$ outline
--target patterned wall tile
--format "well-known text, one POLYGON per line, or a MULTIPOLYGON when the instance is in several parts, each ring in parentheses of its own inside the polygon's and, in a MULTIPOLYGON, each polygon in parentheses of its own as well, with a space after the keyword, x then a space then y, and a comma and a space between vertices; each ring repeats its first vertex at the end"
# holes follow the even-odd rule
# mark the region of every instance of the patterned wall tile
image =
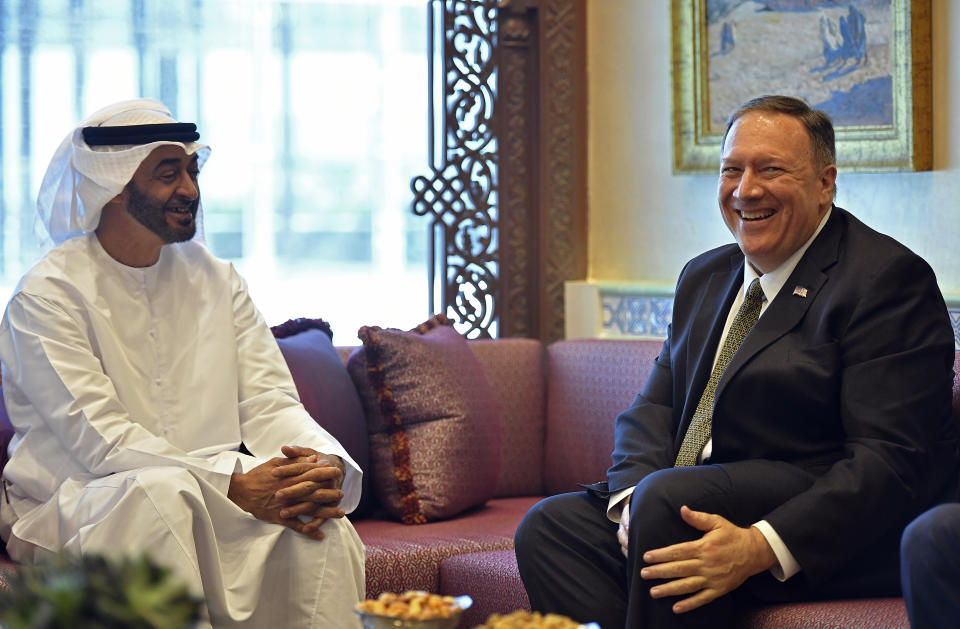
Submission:
POLYGON ((673 297, 615 294, 600 294, 603 313, 603 331, 605 336, 619 336, 653 338, 666 338, 668 326, 670 322, 673 302, 673 297))

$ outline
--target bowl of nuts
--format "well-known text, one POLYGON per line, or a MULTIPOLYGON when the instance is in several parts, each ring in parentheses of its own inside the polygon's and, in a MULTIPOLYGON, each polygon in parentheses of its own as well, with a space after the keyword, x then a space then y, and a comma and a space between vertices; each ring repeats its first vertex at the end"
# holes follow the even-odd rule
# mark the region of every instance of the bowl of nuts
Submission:
POLYGON ((363 629, 457 629, 462 613, 473 603, 469 596, 452 597, 439 595, 417 590, 411 590, 401 594, 383 593, 376 599, 367 599, 357 604, 355 610, 361 621, 363 629))

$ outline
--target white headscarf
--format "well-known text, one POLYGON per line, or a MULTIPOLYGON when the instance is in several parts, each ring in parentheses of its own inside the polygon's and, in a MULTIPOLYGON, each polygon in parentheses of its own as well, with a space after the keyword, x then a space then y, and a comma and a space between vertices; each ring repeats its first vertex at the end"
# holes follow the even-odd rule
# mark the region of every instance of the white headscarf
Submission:
MULTIPOLYGON (((132 178, 140 164, 153 150, 162 145, 174 145, 182 147, 188 155, 197 154, 198 167, 202 167, 209 155, 209 146, 193 142, 158 141, 140 145, 88 146, 83 137, 83 128, 90 126, 125 126, 147 124, 175 123, 168 109, 159 101, 152 99, 137 99, 116 103, 95 112, 64 138, 50 162, 40 188, 37 202, 39 217, 54 244, 59 244, 70 238, 97 229, 103 206, 120 193, 132 178)), ((202 236, 200 214, 198 209, 198 236, 202 236)))

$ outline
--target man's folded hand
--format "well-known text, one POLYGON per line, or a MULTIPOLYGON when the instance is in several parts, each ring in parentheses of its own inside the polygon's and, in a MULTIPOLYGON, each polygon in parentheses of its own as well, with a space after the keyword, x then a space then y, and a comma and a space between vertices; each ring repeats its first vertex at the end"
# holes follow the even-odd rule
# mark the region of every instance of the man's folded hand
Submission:
POLYGON ((233 474, 227 496, 236 504, 260 520, 281 524, 316 539, 322 539, 323 535, 319 528, 327 519, 344 517, 345 512, 338 506, 344 495, 341 488, 344 472, 343 464, 339 457, 321 454, 311 449, 294 446, 284 446, 282 450, 286 457, 276 457, 256 467, 244 474, 233 474))

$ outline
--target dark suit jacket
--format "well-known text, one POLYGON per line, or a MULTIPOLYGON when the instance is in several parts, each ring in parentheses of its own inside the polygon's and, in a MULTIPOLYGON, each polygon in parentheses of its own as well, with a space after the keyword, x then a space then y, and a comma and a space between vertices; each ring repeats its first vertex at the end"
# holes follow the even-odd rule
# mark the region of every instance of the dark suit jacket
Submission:
MULTIPOLYGON (((762 459, 786 461, 817 475, 815 485, 769 512, 765 518, 779 534, 813 584, 828 577, 885 535, 888 539, 927 506, 954 496, 957 483, 957 428, 952 419, 951 398, 954 345, 952 327, 932 269, 922 259, 892 239, 869 228, 846 211, 835 207, 829 220, 730 363, 717 388, 712 428, 712 463, 762 459), (794 294, 795 287, 806 288, 806 296, 794 294)), ((672 466, 681 441, 708 378, 725 319, 742 281, 744 257, 735 243, 708 252, 687 263, 677 285, 670 333, 642 394, 617 418, 613 465, 607 473, 610 493, 632 486, 653 471, 672 466)))

